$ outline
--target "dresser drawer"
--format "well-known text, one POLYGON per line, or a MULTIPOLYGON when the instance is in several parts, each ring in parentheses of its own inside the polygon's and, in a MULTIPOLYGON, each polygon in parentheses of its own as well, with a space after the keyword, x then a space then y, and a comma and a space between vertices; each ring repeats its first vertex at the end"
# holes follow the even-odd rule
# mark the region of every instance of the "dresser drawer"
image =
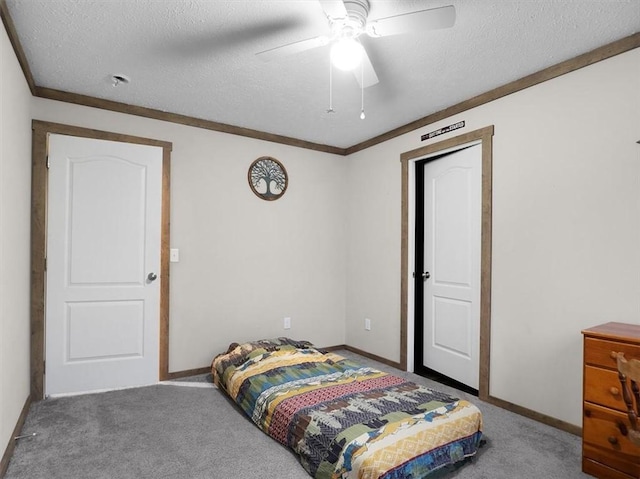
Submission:
POLYGON ((640 462, 640 446, 634 445, 622 431, 629 428, 629 420, 627 414, 623 413, 591 403, 585 402, 584 407, 583 438, 584 443, 590 444, 599 447, 605 451, 616 452, 619 458, 636 463, 640 462))
POLYGON ((636 457, 629 460, 622 458, 616 452, 605 451, 601 448, 587 444, 583 444, 583 462, 582 460, 583 471, 598 478, 605 479, 628 479, 626 478, 640 479, 640 458, 636 457))
POLYGON ((586 473, 598 478, 615 479, 635 479, 639 476, 632 476, 618 470, 614 469, 583 456, 582 465, 582 470, 586 473))
POLYGON ((621 389, 621 385, 617 371, 608 370, 591 366, 585 366, 584 371, 584 400, 589 402, 606 406, 620 411, 626 413, 626 406, 623 400, 621 389))
POLYGON ((585 337, 584 348, 584 360, 586 364, 617 370, 617 361, 615 357, 612 357, 612 353, 624 352, 626 359, 640 359, 640 345, 623 343, 587 337, 585 337))

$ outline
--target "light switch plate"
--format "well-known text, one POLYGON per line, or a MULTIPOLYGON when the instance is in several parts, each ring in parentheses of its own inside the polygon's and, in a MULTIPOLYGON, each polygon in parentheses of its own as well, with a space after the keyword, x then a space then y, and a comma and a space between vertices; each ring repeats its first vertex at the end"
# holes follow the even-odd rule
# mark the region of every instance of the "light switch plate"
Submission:
POLYGON ((291 318, 289 317, 285 317, 284 320, 284 329, 290 329, 291 327, 291 318))
POLYGON ((170 262, 179 262, 179 249, 175 248, 171 248, 170 251, 170 262))

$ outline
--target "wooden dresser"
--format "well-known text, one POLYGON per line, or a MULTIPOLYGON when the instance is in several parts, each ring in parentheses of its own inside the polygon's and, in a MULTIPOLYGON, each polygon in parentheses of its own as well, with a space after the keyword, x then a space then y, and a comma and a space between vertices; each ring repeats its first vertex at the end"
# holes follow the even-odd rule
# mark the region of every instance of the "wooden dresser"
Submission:
POLYGON ((584 338, 583 409, 582 471, 602 479, 640 479, 640 448, 630 442, 627 436, 627 429, 629 422, 621 392, 621 387, 617 371, 615 353, 623 351, 627 359, 635 358, 640 360, 640 326, 628 324, 611 322, 582 331, 584 338))

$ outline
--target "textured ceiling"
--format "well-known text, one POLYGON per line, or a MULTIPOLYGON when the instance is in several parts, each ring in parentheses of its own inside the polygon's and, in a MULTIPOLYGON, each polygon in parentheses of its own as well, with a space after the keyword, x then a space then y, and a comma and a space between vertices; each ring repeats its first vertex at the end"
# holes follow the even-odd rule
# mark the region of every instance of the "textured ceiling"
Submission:
POLYGON ((364 90, 366 120, 359 119, 361 92, 353 74, 333 71, 333 113, 326 113, 329 103, 329 47, 322 47, 268 63, 260 61, 254 54, 280 45, 328 33, 329 28, 319 0, 262 1, 162 0, 5 0, 36 85, 184 115, 343 148, 352 146, 506 83, 640 31, 640 0, 371 0, 369 20, 445 5, 455 5, 457 17, 454 28, 363 40, 381 82, 364 90), (112 87, 111 75, 124 74, 131 78, 131 84, 112 87))

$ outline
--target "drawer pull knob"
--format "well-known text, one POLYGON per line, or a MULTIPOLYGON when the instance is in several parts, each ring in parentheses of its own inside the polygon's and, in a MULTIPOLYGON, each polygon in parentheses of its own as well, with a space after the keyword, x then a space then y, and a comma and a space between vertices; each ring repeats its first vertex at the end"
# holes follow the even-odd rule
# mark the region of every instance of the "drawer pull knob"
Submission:
POLYGON ((607 439, 610 444, 612 445, 616 445, 618 444, 618 440, 617 437, 613 436, 609 436, 607 439))
POLYGON ((611 359, 617 360, 617 352, 613 351, 611 351, 610 355, 611 359))
POLYGON ((614 387, 611 387, 610 389, 610 393, 614 396, 618 396, 620 392, 618 388, 614 387))

